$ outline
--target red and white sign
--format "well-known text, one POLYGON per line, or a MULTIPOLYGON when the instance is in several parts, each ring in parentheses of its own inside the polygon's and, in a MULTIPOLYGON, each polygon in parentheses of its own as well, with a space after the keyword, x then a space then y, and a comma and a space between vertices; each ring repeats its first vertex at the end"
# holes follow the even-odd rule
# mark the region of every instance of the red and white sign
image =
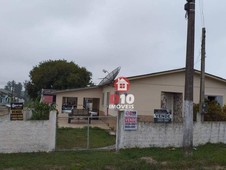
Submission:
POLYGON ((130 83, 128 79, 125 77, 120 77, 115 80, 114 85, 116 92, 119 92, 117 93, 111 94, 110 97, 109 109, 127 110, 133 110, 134 108, 134 104, 135 98, 133 94, 124 93, 128 91, 130 87, 130 83))
POLYGON ((115 90, 119 92, 124 92, 128 91, 130 87, 130 83, 128 79, 125 77, 120 77, 116 79, 114 83, 115 90))

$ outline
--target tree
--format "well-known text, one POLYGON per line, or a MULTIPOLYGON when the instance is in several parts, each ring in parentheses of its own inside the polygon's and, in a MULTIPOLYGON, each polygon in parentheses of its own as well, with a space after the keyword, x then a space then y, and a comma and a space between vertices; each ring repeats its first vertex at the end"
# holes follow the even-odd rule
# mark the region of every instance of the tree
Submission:
POLYGON ((4 89, 9 91, 12 92, 13 97, 17 97, 21 98, 22 96, 22 92, 23 86, 20 82, 16 83, 13 79, 13 81, 8 81, 7 84, 4 89))
POLYGON ((55 89, 59 90, 64 89, 78 88, 85 87, 90 84, 91 84, 91 78, 92 74, 83 67, 79 67, 78 65, 73 62, 68 62, 65 60, 49 60, 47 61, 41 62, 31 70, 29 75, 30 79, 31 80, 26 83, 26 87, 25 87, 27 91, 29 96, 33 99, 35 99, 39 94, 42 88, 43 89, 55 89))
POLYGON ((16 83, 14 86, 14 93, 16 97, 22 98, 22 93, 23 85, 19 82, 20 83, 16 83))

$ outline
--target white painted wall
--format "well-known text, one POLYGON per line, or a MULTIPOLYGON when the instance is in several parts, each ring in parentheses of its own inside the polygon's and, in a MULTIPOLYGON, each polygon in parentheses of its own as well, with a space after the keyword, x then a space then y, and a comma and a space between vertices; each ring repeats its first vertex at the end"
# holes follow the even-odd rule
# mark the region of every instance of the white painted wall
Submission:
POLYGON ((7 120, 3 121, 0 122, 0 153, 6 153, 27 152, 41 152, 39 151, 46 152, 52 151, 55 149, 56 133, 56 111, 52 111, 51 113, 50 111, 50 116, 49 120, 37 121, 32 120, 30 121, 11 121, 7 120))
MULTIPOLYGON (((183 123, 171 123, 167 124, 161 123, 149 123, 139 122, 137 131, 124 131, 123 123, 123 114, 120 114, 119 119, 119 128, 118 126, 119 131, 118 133, 119 135, 117 140, 118 148, 130 148, 137 147, 141 148, 148 147, 182 147, 183 139, 183 123)), ((226 143, 226 122, 205 122, 203 123, 194 123, 193 134, 193 146, 197 146, 201 144, 212 143, 226 143)))

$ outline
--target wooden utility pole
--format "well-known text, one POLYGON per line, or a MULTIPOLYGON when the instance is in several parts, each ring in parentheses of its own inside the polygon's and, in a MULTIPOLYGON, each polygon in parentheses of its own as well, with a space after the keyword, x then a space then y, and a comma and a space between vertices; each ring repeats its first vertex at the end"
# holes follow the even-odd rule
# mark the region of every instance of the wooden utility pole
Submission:
POLYGON ((202 35, 201 52, 201 70, 200 87, 200 93, 199 110, 199 115, 197 115, 197 121, 204 121, 204 106, 205 102, 204 104, 205 94, 205 53, 206 55, 205 48, 205 43, 206 33, 206 29, 204 28, 202 28, 202 35))
POLYGON ((185 80, 184 104, 184 111, 183 130, 183 146, 185 153, 186 157, 192 155, 193 143, 193 84, 194 64, 194 45, 195 25, 195 0, 187 0, 187 2, 184 7, 187 13, 188 20, 187 29, 187 40, 186 59, 185 80))

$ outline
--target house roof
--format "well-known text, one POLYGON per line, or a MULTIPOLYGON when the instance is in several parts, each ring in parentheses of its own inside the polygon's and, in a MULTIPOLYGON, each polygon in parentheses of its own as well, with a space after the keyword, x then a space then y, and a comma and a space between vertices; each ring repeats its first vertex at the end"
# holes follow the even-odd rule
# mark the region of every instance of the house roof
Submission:
POLYGON ((54 89, 42 89, 41 93, 43 94, 41 95, 52 95, 57 91, 54 89))
MULTIPOLYGON (((128 77, 126 78, 131 81, 131 80, 135 80, 147 78, 152 77, 158 76, 171 74, 176 73, 185 72, 185 68, 178 68, 180 69, 175 69, 164 71, 152 73, 139 75, 128 77)), ((93 89, 97 89, 102 87, 100 86, 95 86, 91 87, 78 88, 72 89, 68 89, 55 91, 54 94, 68 92, 86 90, 93 89)), ((207 73, 205 73, 205 76, 222 82, 225 83, 226 83, 226 79, 224 79, 220 77, 207 73)), ((194 73, 199 75, 202 73, 198 70, 194 69, 194 73)), ((110 85, 109 83, 108 85, 110 85)), ((106 84, 105 86, 107 86, 106 84)))
POLYGON ((7 94, 5 95, 13 94, 9 91, 4 89, 0 89, 0 94, 7 94))
MULTIPOLYGON (((147 74, 139 75, 135 76, 127 77, 130 81, 133 80, 141 79, 145 78, 158 76, 170 74, 174 73, 185 72, 185 68, 178 68, 180 69, 175 69, 164 71, 158 72, 147 74)), ((216 80, 221 81, 225 83, 226 83, 226 79, 224 79, 220 77, 207 73, 205 73, 205 76, 216 80)), ((200 74, 202 73, 198 70, 194 69, 194 73, 197 74, 201 75, 200 74)))
POLYGON ((68 92, 80 91, 84 90, 97 89, 101 87, 98 86, 93 86, 91 87, 77 88, 72 89, 58 90, 53 93, 56 94, 68 92))

